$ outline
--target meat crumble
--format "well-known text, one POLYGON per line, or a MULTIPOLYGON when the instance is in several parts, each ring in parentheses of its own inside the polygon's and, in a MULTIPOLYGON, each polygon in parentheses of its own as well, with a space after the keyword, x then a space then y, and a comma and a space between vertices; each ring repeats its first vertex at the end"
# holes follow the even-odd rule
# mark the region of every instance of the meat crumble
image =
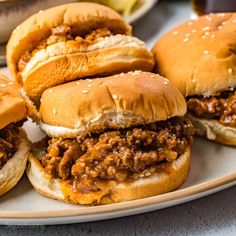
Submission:
POLYGON ((38 50, 44 49, 48 46, 59 42, 67 42, 65 41, 71 40, 76 41, 81 44, 85 44, 89 45, 90 44, 98 38, 103 37, 114 35, 111 31, 106 28, 102 28, 94 30, 91 32, 83 36, 73 35, 72 32, 71 27, 65 25, 61 25, 54 28, 52 28, 51 35, 46 39, 39 43, 35 49, 31 52, 26 51, 21 57, 18 63, 18 70, 22 72, 27 64, 35 54, 38 50))
POLYGON ((192 142, 194 133, 194 128, 189 120, 181 118, 172 118, 166 121, 154 123, 149 125, 120 130, 112 130, 106 131, 100 134, 94 134, 81 139, 49 139, 48 144, 47 153, 42 157, 41 162, 47 173, 55 178, 66 180, 78 180, 86 183, 86 185, 95 186, 92 184, 97 180, 109 180, 124 181, 133 173, 140 173, 144 171, 148 168, 159 163, 168 162, 172 162, 186 151, 192 142))
POLYGON ((236 127, 236 91, 225 91, 220 94, 221 95, 216 96, 212 96, 207 98, 201 97, 192 97, 187 100, 188 109, 194 116, 199 118, 214 119, 219 120, 220 123, 227 126, 236 127))
POLYGON ((11 123, 4 128, 0 130, 0 169, 5 165, 10 158, 14 155, 17 150, 20 143, 19 130, 18 124, 15 124, 11 123))

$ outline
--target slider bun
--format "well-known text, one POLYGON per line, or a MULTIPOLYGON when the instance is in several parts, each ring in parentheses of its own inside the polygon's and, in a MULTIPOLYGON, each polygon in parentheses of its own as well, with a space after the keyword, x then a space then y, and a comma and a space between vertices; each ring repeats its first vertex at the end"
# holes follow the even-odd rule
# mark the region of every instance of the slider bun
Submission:
POLYGON ((7 63, 11 72, 16 78, 17 72, 17 64, 21 56, 27 51, 32 51, 39 43, 50 35, 51 29, 60 25, 66 25, 72 27, 72 33, 78 35, 84 35, 98 28, 107 28, 115 33, 126 34, 131 34, 131 27, 124 21, 120 15, 111 9, 102 5, 91 3, 72 3, 55 7, 42 11, 40 11, 27 19, 14 30, 9 40, 7 47, 7 63))
POLYGON ((27 107, 25 101, 16 87, 14 87, 12 82, 2 75, 0 73, 0 129, 4 128, 4 127, 13 122, 16 122, 21 120, 26 117, 27 113, 27 107))
POLYGON ((26 66, 24 71, 22 72, 23 86, 27 94, 36 104, 39 100, 43 91, 48 88, 73 80, 90 76, 109 75, 123 72, 127 72, 131 70, 138 69, 146 71, 151 71, 154 65, 153 55, 148 51, 143 42, 136 38, 131 36, 117 34, 113 36, 97 39, 93 44, 87 45, 82 45, 75 41, 59 42, 37 52, 26 66))
POLYGON ((168 119, 175 116, 184 116, 186 112, 186 103, 182 94, 166 79, 156 74, 148 72, 135 71, 133 72, 123 73, 108 77, 75 81, 54 87, 45 91, 42 96, 40 109, 41 121, 41 127, 50 137, 76 137, 76 136, 111 128, 116 129, 147 124, 168 119))
POLYGON ((210 140, 223 144, 227 145, 236 146, 236 128, 228 127, 230 126, 225 126, 218 121, 216 120, 207 119, 203 119, 197 118, 189 114, 187 116, 192 122, 195 128, 196 132, 199 136, 202 136, 210 140))
POLYGON ((236 13, 220 13, 203 16, 196 20, 192 20, 182 24, 164 35, 157 41, 152 50, 156 60, 156 70, 161 74, 173 82, 181 91, 185 96, 200 95, 208 96, 220 91, 236 86, 236 13))
POLYGON ((37 158, 30 154, 29 157, 29 164, 26 171, 28 177, 31 183, 34 187, 36 191, 45 196, 55 199, 76 204, 107 204, 138 199, 152 196, 165 193, 176 189, 184 182, 188 175, 190 163, 190 151, 188 147, 185 153, 172 162, 168 163, 160 164, 156 172, 149 177, 138 179, 128 184, 118 183, 115 181, 104 181, 107 182, 102 184, 103 188, 101 191, 89 193, 87 194, 73 191, 72 187, 64 181, 53 178, 47 174, 37 158))
POLYGON ((2 195, 8 191, 15 186, 22 176, 25 170, 27 162, 27 157, 29 150, 30 149, 28 140, 27 140, 25 132, 21 128, 20 135, 21 139, 20 144, 17 151, 16 152, 7 162, 0 170, 0 195, 2 195))

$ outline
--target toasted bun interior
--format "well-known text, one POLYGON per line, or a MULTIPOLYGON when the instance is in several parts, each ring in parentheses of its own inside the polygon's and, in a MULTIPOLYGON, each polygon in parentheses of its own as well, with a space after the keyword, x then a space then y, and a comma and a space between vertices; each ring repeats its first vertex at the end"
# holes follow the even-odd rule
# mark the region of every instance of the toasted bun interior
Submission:
POLYGON ((236 86, 236 29, 236 13, 220 13, 218 14, 211 14, 200 17, 196 20, 191 20, 178 26, 164 35, 157 41, 152 50, 155 56, 156 62, 156 70, 163 76, 164 76, 173 82, 181 91, 185 96, 200 95, 209 96, 213 94, 236 86))
POLYGON ((223 144, 227 145, 236 146, 236 128, 228 127, 230 126, 225 126, 218 121, 217 120, 207 119, 203 119, 197 118, 192 115, 188 113, 187 117, 189 118, 195 127, 196 131, 196 135, 197 134, 206 138, 213 141, 223 144))
POLYGON ((31 154, 29 156, 29 164, 27 168, 27 176, 37 192, 45 196, 55 199, 76 204, 107 204, 138 199, 165 193, 176 189, 182 184, 187 177, 190 165, 190 151, 188 148, 185 153, 179 157, 174 161, 170 163, 161 164, 155 173, 151 176, 147 178, 143 178, 136 180, 131 183, 118 183, 114 181, 107 181, 103 186, 102 190, 85 194, 83 193, 73 191, 72 187, 65 182, 58 179, 53 178, 47 174, 37 158, 31 154))
POLYGON ((27 113, 27 106, 25 101, 21 95, 18 89, 14 86, 12 82, 2 75, 0 73, 0 129, 4 128, 4 127, 13 122, 16 122, 21 120, 26 117, 27 113))
POLYGON ((113 76, 95 79, 81 80, 68 83, 46 90, 43 94, 40 107, 41 123, 41 127, 49 136, 64 137, 74 137, 85 134, 89 132, 94 132, 110 128, 126 128, 139 125, 147 124, 168 119, 175 116, 183 116, 186 112, 186 103, 184 98, 180 92, 167 80, 159 75, 147 72, 135 71, 133 72, 123 73, 113 76))
POLYGON ((0 170, 0 195, 4 194, 5 193, 15 186, 22 176, 25 170, 27 161, 27 157, 30 147, 28 140, 27 140, 25 132, 24 133, 23 128, 20 132, 21 141, 18 149, 14 155, 7 162, 0 170))

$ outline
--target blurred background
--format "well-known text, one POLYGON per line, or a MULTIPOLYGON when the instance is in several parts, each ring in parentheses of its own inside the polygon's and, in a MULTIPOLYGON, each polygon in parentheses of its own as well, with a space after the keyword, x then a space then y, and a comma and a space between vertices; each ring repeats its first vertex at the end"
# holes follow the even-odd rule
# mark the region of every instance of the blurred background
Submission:
MULTIPOLYGON (((189 13, 189 16, 194 17, 211 12, 215 12, 236 11, 236 0, 90 0, 90 2, 97 2, 108 6, 112 8, 121 14, 128 22, 132 24, 145 15, 151 10, 153 9, 155 4, 160 4, 160 2, 168 2, 171 4, 177 2, 186 2, 186 4, 191 4, 192 8, 192 12, 189 13)), ((58 5, 70 2, 77 2, 72 0, 0 0, 0 64, 3 65, 5 64, 5 45, 11 33, 17 25, 31 15, 41 10, 58 5)))

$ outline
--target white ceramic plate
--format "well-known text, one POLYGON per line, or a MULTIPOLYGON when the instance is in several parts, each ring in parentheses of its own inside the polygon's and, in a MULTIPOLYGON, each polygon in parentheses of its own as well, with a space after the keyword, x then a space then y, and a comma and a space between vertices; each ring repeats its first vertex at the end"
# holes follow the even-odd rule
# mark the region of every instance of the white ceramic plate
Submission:
POLYGON ((130 16, 124 17, 125 19, 128 23, 132 23, 144 16, 157 2, 159 0, 142 0, 142 6, 132 13, 130 16))
MULTIPOLYGON (((179 204, 185 202, 208 195, 236 184, 236 149, 231 147, 216 144, 197 137, 192 147, 192 159, 191 168, 188 179, 181 188, 175 191, 161 195, 138 200, 108 205, 102 206, 77 206, 64 203, 44 197, 36 193, 25 176, 15 188, 0 198, 0 224, 58 224, 93 221, 137 214, 164 208, 179 204)), ((41 138, 42 134, 36 125, 28 121, 24 126, 30 138, 34 141, 41 138)), ((1 71, 8 75, 8 70, 4 69, 1 71)))

